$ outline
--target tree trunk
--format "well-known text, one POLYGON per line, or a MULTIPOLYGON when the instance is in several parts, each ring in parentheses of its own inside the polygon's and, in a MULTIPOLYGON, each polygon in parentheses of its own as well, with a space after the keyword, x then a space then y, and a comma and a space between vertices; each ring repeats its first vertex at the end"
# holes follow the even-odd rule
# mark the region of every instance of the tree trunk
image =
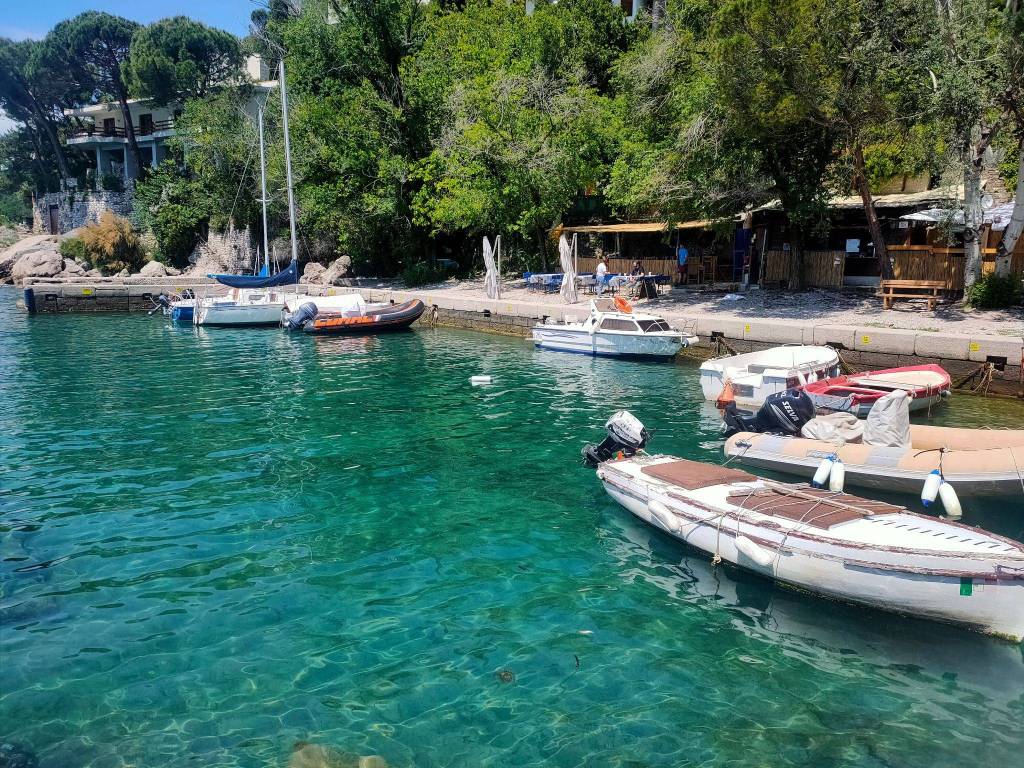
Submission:
POLYGON ((1021 140, 1019 148, 1019 155, 1016 187, 1013 210, 1010 221, 997 247, 996 261, 997 265, 1008 262, 1024 229, 1024 140, 1021 140))
POLYGON ((548 268, 547 264, 546 243, 545 231, 544 231, 543 227, 538 225, 537 229, 538 247, 541 258, 542 266, 542 271, 546 273, 548 268))
POLYGON ((989 146, 994 139, 998 130, 998 124, 990 127, 981 126, 978 141, 971 139, 966 147, 966 162, 964 174, 964 247, 965 253, 964 270, 965 297, 973 285, 981 278, 982 264, 979 231, 983 220, 981 178, 985 154, 989 146))
POLYGON ((51 147, 58 170, 58 174, 63 182, 70 178, 70 173, 63 150, 52 124, 40 108, 33 97, 32 104, 35 121, 39 129, 46 137, 51 147))
POLYGON ((135 131, 127 101, 127 95, 126 90, 121 80, 119 71, 114 77, 118 94, 118 99, 122 114, 122 118, 125 125, 125 130, 128 141, 129 151, 125 153, 126 169, 126 176, 134 179, 139 178, 145 165, 142 159, 141 152, 136 137, 135 131))
POLYGON ((803 289, 804 285, 805 265, 804 260, 804 236, 801 228, 790 223, 790 242, 792 262, 792 271, 789 282, 789 289, 794 291, 803 289))
POLYGON ((653 29, 658 29, 665 24, 667 13, 667 0, 653 0, 651 8, 652 26, 653 29))
POLYGON ((860 194, 863 204, 869 230, 875 249, 875 253, 879 263, 880 274, 882 279, 892 279, 892 266, 888 258, 887 249, 881 227, 874 204, 869 182, 866 175, 863 147, 858 143, 854 147, 855 184, 860 194))

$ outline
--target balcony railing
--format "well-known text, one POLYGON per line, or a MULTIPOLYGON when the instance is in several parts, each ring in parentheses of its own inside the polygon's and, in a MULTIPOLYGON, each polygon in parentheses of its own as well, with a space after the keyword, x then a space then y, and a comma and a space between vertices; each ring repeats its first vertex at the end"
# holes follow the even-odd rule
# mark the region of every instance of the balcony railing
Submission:
MULTIPOLYGON (((115 125, 111 127, 97 126, 87 126, 71 133, 72 138, 96 137, 101 138, 127 138, 127 133, 124 127, 115 125)), ((173 129, 174 125, 174 120, 153 121, 145 125, 134 125, 136 136, 146 136, 161 131, 173 129)))

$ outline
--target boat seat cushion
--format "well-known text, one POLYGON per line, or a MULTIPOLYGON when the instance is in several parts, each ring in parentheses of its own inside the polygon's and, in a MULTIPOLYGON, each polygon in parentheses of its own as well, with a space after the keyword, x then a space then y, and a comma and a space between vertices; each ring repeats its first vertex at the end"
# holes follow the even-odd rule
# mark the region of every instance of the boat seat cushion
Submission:
POLYGON ((801 488, 795 492, 786 488, 768 488, 749 493, 734 493, 728 497, 728 502, 739 507, 762 514, 776 516, 803 523, 821 529, 826 530, 840 524, 876 515, 892 514, 904 511, 902 507, 848 495, 837 498, 836 494, 823 489, 801 488))
POLYGON ((695 490, 706 487, 728 483, 748 482, 758 478, 744 471, 724 466, 680 459, 676 461, 642 467, 642 473, 649 476, 687 490, 695 490))

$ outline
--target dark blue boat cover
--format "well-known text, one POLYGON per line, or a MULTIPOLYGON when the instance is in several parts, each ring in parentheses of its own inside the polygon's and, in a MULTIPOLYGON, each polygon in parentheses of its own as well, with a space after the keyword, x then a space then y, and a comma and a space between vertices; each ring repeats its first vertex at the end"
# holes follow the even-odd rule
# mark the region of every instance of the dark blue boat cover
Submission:
POLYGON ((288 267, 275 275, 268 276, 211 274, 207 276, 225 285, 235 288, 266 288, 298 283, 299 279, 297 267, 297 262, 293 260, 288 267))

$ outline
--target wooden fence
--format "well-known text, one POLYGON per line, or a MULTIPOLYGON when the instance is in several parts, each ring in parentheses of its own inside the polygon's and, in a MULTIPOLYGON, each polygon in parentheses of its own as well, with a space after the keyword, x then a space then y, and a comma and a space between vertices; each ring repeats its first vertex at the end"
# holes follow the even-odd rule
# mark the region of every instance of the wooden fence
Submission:
MULTIPOLYGON (((640 264, 645 272, 651 272, 657 275, 666 275, 674 278, 677 271, 677 262, 672 259, 643 259, 640 264)), ((609 274, 627 274, 632 270, 633 260, 624 258, 609 258, 607 263, 609 274)), ((577 263, 579 273, 595 273, 597 264, 597 257, 579 257, 577 263)))
POLYGON ((923 245, 919 246, 901 246, 889 245, 888 251, 893 267, 893 278, 904 280, 940 280, 945 282, 947 290, 955 292, 964 290, 964 250, 957 248, 946 248, 923 245))
MULTIPOLYGON (((845 253, 841 251, 804 251, 804 285, 808 287, 837 288, 842 287, 845 262, 845 253)), ((764 285, 778 285, 789 282, 795 270, 792 251, 772 250, 766 252, 763 276, 764 285)))

